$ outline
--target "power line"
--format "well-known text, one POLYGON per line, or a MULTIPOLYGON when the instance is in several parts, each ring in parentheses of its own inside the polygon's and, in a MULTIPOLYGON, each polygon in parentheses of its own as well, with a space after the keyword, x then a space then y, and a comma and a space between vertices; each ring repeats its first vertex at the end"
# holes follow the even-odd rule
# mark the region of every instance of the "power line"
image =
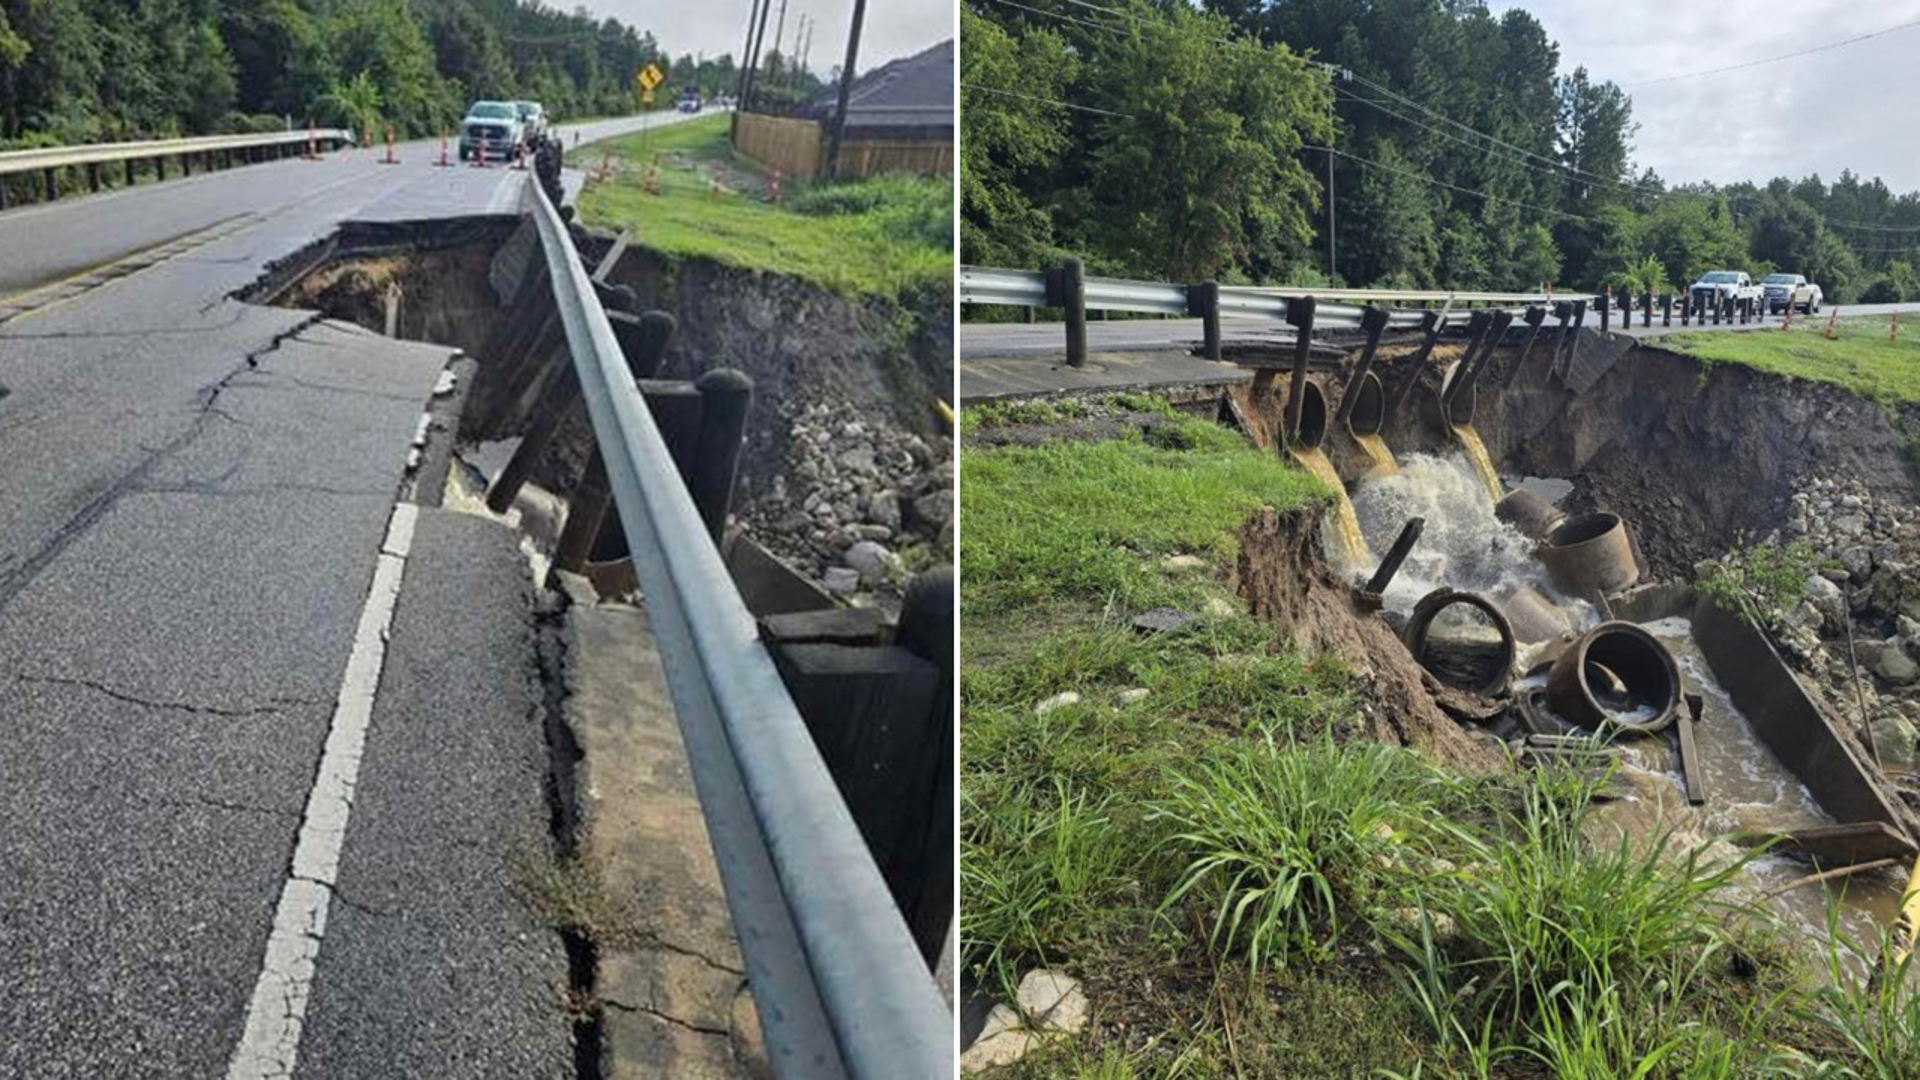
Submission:
POLYGON ((1629 88, 1650 86, 1746 69, 1823 52, 1920 25, 1920 19, 1915 19, 1903 23, 1841 40, 1796 51, 1721 67, 1673 75, 1625 85, 1629 88))
POLYGON ((1333 154, 1387 171, 1491 201, 1504 203, 1533 211, 1585 222, 1599 224, 1603 223, 1600 219, 1530 204, 1453 184, 1424 174, 1394 167, 1339 149, 1307 144, 1302 149, 1333 154))
POLYGON ((1082 105, 987 87, 971 83, 961 83, 962 88, 1002 96, 1021 99, 1060 107, 1078 111, 1129 119, 1135 119, 1133 115, 1082 105))
POLYGON ((1099 23, 1056 12, 1048 11, 1010 0, 992 0, 992 2, 1015 8, 1045 17, 1052 18, 1092 28, 1123 35, 1127 33, 1124 28, 1107 24, 1099 23))

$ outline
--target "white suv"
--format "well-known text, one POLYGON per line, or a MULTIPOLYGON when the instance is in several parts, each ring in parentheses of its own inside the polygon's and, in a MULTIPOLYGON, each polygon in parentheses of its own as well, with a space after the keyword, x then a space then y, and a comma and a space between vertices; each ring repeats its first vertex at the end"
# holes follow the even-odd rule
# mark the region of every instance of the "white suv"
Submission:
POLYGON ((1822 289, 1799 274, 1776 273, 1768 275, 1763 281, 1766 308, 1769 314, 1778 313, 1789 308, 1797 308, 1808 314, 1818 312, 1824 299, 1822 289))
POLYGON ((491 161, 506 161, 524 141, 524 131, 518 106, 512 102, 482 101, 473 103, 461 125, 459 144, 459 157, 463 162, 482 152, 491 161))

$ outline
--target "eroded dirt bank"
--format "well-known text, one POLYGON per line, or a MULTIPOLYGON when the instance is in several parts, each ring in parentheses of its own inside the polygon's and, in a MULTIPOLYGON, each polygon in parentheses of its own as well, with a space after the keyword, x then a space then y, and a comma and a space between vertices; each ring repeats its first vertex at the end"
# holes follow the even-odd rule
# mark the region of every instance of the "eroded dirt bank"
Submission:
MULTIPOLYGON (((1635 345, 1579 392, 1547 376, 1547 345, 1541 344, 1511 388, 1500 389, 1518 358, 1519 348, 1500 349, 1482 376, 1475 425, 1501 473, 1566 478, 1576 486, 1562 506, 1573 511, 1607 508, 1634 521, 1651 572, 1658 577, 1685 579, 1696 562, 1723 552, 1743 534, 1756 539, 1791 524, 1793 496, 1819 478, 1845 477, 1901 504, 1915 501, 1914 447, 1920 434, 1920 409, 1880 405, 1831 385, 1773 376, 1734 364, 1710 364, 1651 345, 1635 345)), ((1429 373, 1404 410, 1391 417, 1384 438, 1396 453, 1447 446, 1437 399, 1438 377, 1429 373)), ((1404 374, 1389 360, 1381 374, 1391 388, 1404 374)), ((1338 402, 1338 379, 1329 381, 1329 401, 1338 402)))

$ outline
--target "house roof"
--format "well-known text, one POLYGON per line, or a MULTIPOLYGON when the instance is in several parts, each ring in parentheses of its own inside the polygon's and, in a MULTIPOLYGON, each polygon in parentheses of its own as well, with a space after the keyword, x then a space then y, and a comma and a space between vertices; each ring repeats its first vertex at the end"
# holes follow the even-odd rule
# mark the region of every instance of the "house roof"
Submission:
MULTIPOLYGON (((898 127, 953 126, 954 71, 954 39, 948 39, 916 54, 893 60, 857 78, 848 98, 848 127, 898 127)), ((830 118, 837 107, 837 88, 831 88, 814 103, 821 116, 830 118)))

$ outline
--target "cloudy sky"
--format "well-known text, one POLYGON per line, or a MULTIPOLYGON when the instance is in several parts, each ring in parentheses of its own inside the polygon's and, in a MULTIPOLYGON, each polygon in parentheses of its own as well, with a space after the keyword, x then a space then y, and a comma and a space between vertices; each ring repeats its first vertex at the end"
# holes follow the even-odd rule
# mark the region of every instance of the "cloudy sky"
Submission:
POLYGON ((1866 179, 1878 175, 1897 193, 1920 189, 1920 138, 1915 138, 1914 109, 1920 102, 1920 25, 1822 52, 1738 71, 1643 85, 1653 80, 1785 54, 1920 20, 1920 0, 1797 0, 1790 4, 1754 4, 1728 0, 1694 3, 1598 3, 1593 0, 1490 0, 1496 13, 1517 7, 1532 12, 1559 46, 1563 73, 1583 64, 1595 78, 1612 80, 1632 95, 1637 131, 1635 162, 1656 169, 1668 182, 1766 180, 1780 174, 1796 179, 1816 171, 1829 183, 1846 167, 1866 179))
MULTIPOLYGON (((745 42, 751 0, 582 0, 589 10, 652 32, 673 58, 692 52, 711 57, 731 52, 738 60, 745 42)), ((856 68, 862 73, 891 59, 909 55, 954 36, 956 0, 869 0, 856 68)), ((852 0, 787 0, 783 53, 791 53, 802 13, 818 26, 812 33, 810 68, 823 78, 844 59, 853 8, 852 0)), ((766 28, 766 49, 773 47, 781 11, 780 0, 775 0, 766 28)))

